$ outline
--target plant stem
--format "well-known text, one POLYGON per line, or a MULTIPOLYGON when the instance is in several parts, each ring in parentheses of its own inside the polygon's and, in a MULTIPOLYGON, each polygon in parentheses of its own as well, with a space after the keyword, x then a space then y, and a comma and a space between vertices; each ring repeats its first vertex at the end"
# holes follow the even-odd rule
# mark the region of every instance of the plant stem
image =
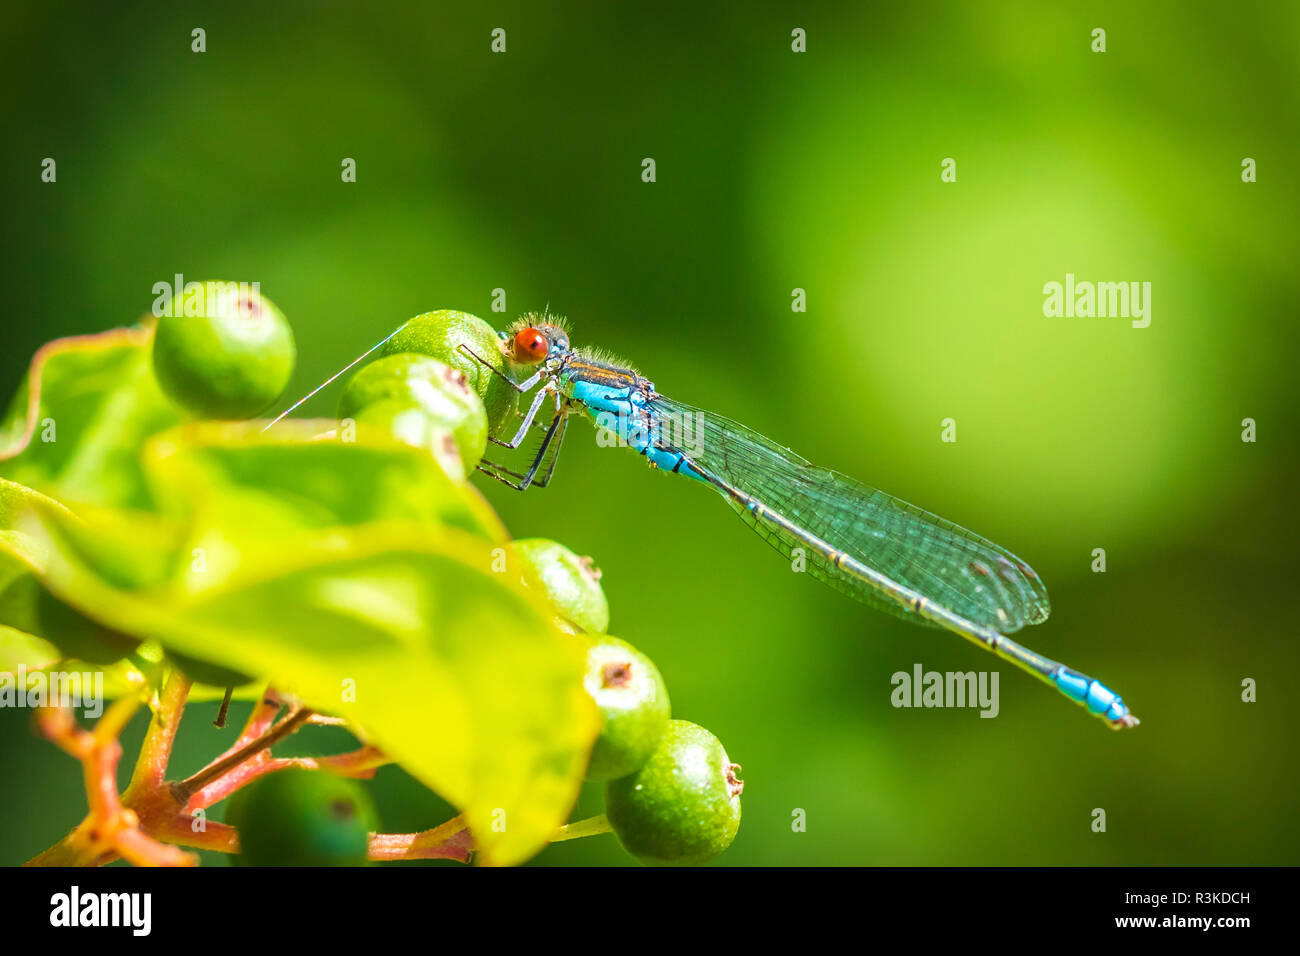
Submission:
POLYGON ((314 714, 309 708, 299 708, 274 725, 261 736, 253 740, 232 754, 220 759, 181 782, 173 785, 172 791, 179 803, 185 804, 195 792, 226 774, 253 756, 293 733, 314 714))
MULTIPOLYGON (((420 859, 453 859, 468 863, 473 849, 472 837, 462 815, 458 816, 441 825, 419 833, 401 834, 370 834, 369 856, 370 860, 393 861, 420 859)), ((560 827, 553 836, 551 843, 612 832, 605 814, 601 814, 560 827)))
POLYGON ((473 849, 472 838, 462 816, 458 816, 437 827, 420 833, 400 834, 370 834, 369 859, 387 861, 421 859, 450 859, 468 863, 473 849))
POLYGON ((564 825, 559 828, 551 839, 552 843, 613 832, 605 814, 601 814, 589 818, 564 825))
MULTIPOLYGON (((178 848, 184 846, 229 853, 239 852, 237 829, 217 822, 197 824, 199 812, 263 774, 293 766, 355 777, 368 777, 391 760, 371 744, 351 752, 323 757, 271 758, 269 748, 315 718, 314 711, 299 706, 280 721, 275 720, 283 705, 270 687, 259 700, 234 746, 189 779, 172 785, 166 781, 166 772, 192 682, 173 670, 156 700, 153 716, 127 789, 117 793, 117 770, 122 751, 119 736, 144 699, 137 695, 115 701, 91 731, 79 727, 70 707, 46 707, 39 712, 37 723, 42 734, 81 763, 90 812, 84 820, 60 841, 27 863, 36 866, 94 866, 125 859, 136 865, 176 866, 197 865, 197 857, 178 848)), ((423 834, 371 836, 382 859, 448 858, 467 862, 473 845, 468 832, 459 818, 423 834)))
POLYGON ((125 796, 162 783, 165 777, 171 753, 191 687, 191 681, 178 670, 173 670, 166 680, 135 766, 125 796))
MULTIPOLYGON (((117 770, 122 750, 118 735, 140 704, 139 697, 121 698, 111 706, 91 732, 78 727, 69 707, 44 707, 38 715, 38 726, 43 734, 81 762, 90 812, 85 819, 57 844, 30 861, 28 865, 59 866, 80 866, 101 865, 122 857, 138 865, 194 866, 198 859, 176 847, 156 841, 141 829, 141 813, 148 813, 151 806, 125 804, 117 789, 117 770)), ((144 795, 165 795, 165 791, 157 787, 145 789, 144 795)), ((165 814, 174 815, 174 802, 162 808, 165 814)))
POLYGON ((171 843, 210 851, 228 853, 237 853, 239 849, 238 834, 237 829, 233 826, 217 822, 206 822, 202 830, 194 830, 192 818, 187 815, 173 815, 163 819, 151 829, 151 835, 171 843))
POLYGON ((258 738, 270 728, 279 712, 284 705, 272 687, 268 686, 250 713, 249 717, 237 740, 221 757, 231 754, 247 743, 258 738))

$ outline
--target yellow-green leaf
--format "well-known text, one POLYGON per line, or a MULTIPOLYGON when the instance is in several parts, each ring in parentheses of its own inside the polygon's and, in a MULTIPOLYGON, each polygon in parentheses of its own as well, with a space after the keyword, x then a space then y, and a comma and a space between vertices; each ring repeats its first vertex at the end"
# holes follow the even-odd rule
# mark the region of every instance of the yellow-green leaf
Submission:
POLYGON ((50 582, 60 596, 97 620, 159 641, 165 646, 250 673, 269 675, 317 709, 348 718, 410 772, 465 812, 484 863, 519 863, 538 851, 566 818, 575 798, 599 718, 582 687, 583 658, 578 642, 554 628, 534 597, 505 574, 494 573, 492 542, 450 529, 436 542, 418 527, 386 523, 336 530, 334 540, 314 549, 304 541, 275 571, 255 580, 243 576, 202 592, 161 601, 111 587, 51 538, 50 582))
POLYGON ((139 448, 147 436, 182 421, 186 415, 163 395, 154 377, 150 357, 152 320, 139 326, 52 341, 41 348, 33 358, 27 377, 0 425, 0 475, 65 501, 143 507, 148 504, 139 463, 139 448))

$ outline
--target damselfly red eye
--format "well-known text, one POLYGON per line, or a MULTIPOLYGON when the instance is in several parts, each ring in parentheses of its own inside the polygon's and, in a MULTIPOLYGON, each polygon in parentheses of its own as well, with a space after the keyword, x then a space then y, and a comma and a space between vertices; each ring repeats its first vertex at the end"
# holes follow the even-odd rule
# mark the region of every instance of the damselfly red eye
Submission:
POLYGON ((531 364, 543 361, 548 356, 550 345, 546 336, 536 328, 529 327, 520 330, 514 337, 514 356, 516 361, 525 364, 531 364))

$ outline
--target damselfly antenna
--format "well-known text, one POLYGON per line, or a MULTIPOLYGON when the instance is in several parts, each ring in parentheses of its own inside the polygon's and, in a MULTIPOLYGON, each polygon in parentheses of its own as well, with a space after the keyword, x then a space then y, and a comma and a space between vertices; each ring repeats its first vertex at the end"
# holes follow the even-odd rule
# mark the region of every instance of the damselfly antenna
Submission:
POLYGON ((265 426, 261 431, 265 432, 289 415, 314 396, 386 343, 404 329, 410 322, 401 325, 379 342, 374 345, 356 358, 346 366, 335 373, 308 393, 296 401, 265 426))

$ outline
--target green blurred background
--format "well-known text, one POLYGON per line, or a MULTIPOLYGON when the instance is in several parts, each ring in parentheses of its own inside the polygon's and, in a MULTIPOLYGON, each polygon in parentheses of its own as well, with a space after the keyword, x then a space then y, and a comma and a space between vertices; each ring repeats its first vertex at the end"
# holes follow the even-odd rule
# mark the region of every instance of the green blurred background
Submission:
MULTIPOLYGON (((478 480, 515 535, 554 537, 599 561, 613 611, 612 631, 647 650, 667 677, 677 715, 709 726, 745 768, 744 823, 726 864, 1279 864, 1297 862, 1295 643, 1296 296, 1300 13, 1294 4, 900 4, 893 8, 781 5, 228 4, 217 9, 10 4, 0 45, 4 303, 0 386, 9 394, 41 341, 128 323, 150 308, 153 283, 173 277, 255 280, 294 322, 301 355, 292 390, 300 395, 416 312, 459 307, 500 324, 543 305, 572 317, 575 339, 623 354, 668 394, 731 416, 825 463, 976 529, 1031 561, 1052 590, 1053 618, 1022 637, 1034 648, 1099 677, 1122 693, 1144 723, 1117 735, 1037 683, 952 637, 877 614, 790 570, 711 493, 663 476, 576 426, 551 487, 524 495, 478 480), (919 663, 929 670, 1001 670, 1001 713, 892 709, 890 675, 919 663), (1070 272, 1081 279, 1152 282, 1152 321, 1044 318, 1042 286, 1070 272), (39 182, 43 157, 57 159, 57 185, 39 182), (492 28, 507 29, 507 54, 488 51, 492 28), (1258 183, 1240 181, 1242 157, 1258 161, 1258 183), (791 28, 806 29, 808 53, 791 53, 791 28), (192 28, 207 29, 207 53, 190 52, 192 28), (1107 53, 1090 52, 1092 28, 1107 29, 1107 53), (940 182, 942 158, 957 159, 957 183, 940 182), (490 313, 494 288, 506 289, 508 315, 490 313), (1258 703, 1240 702, 1242 679, 1258 681, 1258 703), (342 158, 357 160, 357 183, 340 182, 342 158), (1258 422, 1258 443, 1240 441, 1244 417, 1258 422), (791 313, 793 288, 807 290, 808 312, 791 313), (656 159, 658 182, 641 182, 642 158, 656 159), (940 420, 952 417, 959 441, 940 442, 940 420), (1107 833, 1091 832, 1092 809, 1107 810, 1107 833), (1089 570, 1096 547, 1107 549, 1108 572, 1089 570)), ((85 813, 76 766, 32 735, 27 711, 0 711, 0 863, 17 863, 53 842, 85 813)), ((391 767, 372 784, 388 830, 418 829, 442 821, 446 806, 391 767)), ((200 706, 186 719, 178 770, 188 773, 228 743, 200 706)), ((553 846, 538 863, 628 863, 611 836, 553 846)), ((576 813, 599 812, 599 793, 588 787, 576 813)), ((337 387, 305 410, 330 415, 337 387)))

